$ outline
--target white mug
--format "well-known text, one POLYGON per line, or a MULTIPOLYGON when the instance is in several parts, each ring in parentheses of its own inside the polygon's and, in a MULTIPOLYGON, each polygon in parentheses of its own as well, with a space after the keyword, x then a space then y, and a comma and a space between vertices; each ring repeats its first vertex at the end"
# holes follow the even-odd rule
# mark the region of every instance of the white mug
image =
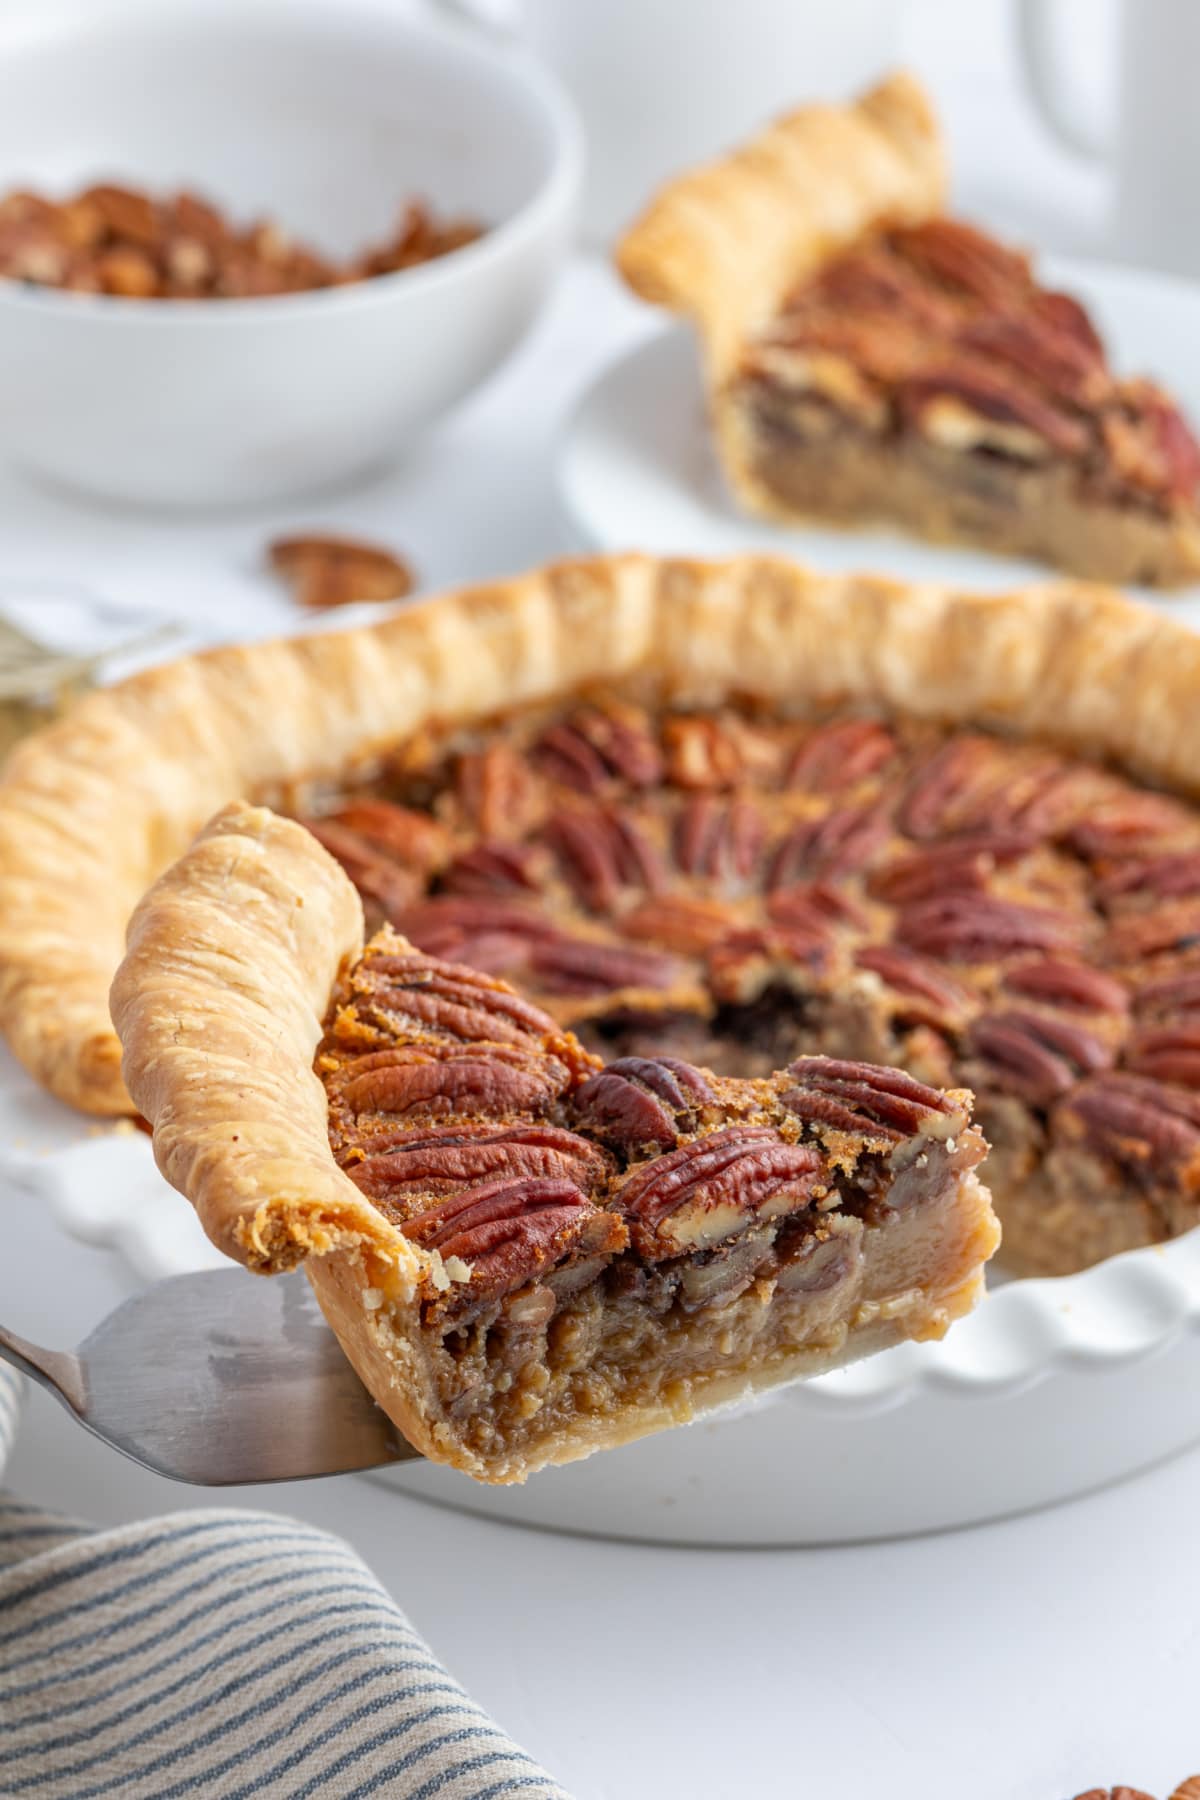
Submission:
MULTIPOLYGON (((505 22, 533 52, 560 76, 581 113, 588 146, 581 229, 587 241, 606 244, 631 220, 663 179, 730 146, 790 107, 813 99, 843 99, 884 74, 892 64, 898 31, 900 0, 844 0, 818 5, 805 0, 510 0, 503 0, 505 22)), ((498 29, 495 0, 442 0, 442 4, 486 27, 498 29)))
POLYGON ((1200 209, 1195 192, 1200 166, 1200 110, 1195 99, 1200 64, 1200 3, 1196 0, 1123 0, 1120 14, 1114 118, 1110 130, 1089 114, 1065 74, 1066 51, 1054 0, 1019 0, 1018 16, 1022 53, 1033 96, 1048 126, 1070 150, 1111 166, 1113 186, 1110 238, 1113 253, 1123 259, 1188 273, 1200 273, 1200 209))

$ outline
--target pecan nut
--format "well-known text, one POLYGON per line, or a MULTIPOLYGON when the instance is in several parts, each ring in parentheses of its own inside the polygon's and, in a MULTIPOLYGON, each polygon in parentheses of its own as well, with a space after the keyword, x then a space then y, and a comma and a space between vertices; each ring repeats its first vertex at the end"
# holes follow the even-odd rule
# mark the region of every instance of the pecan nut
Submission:
POLYGON ((430 1043, 424 1047, 407 1046, 371 1053, 347 1065, 341 1093, 346 1105, 357 1114, 379 1112, 390 1115, 543 1115, 570 1084, 570 1071, 556 1058, 506 1045, 484 1043, 468 1045, 430 1043))
POLYGON ((561 1038, 553 1019, 505 984, 474 969, 415 954, 369 951, 355 983, 394 1026, 403 1020, 415 1021, 423 1030, 470 1043, 479 1041, 561 1047, 561 1038))
POLYGON ((1030 950, 1066 950, 1076 946, 1084 930, 1084 920, 1070 913, 1011 901, 985 894, 952 893, 904 908, 896 919, 894 934, 898 941, 927 956, 954 962, 987 962, 1030 950))
POLYGON ((728 886, 744 884, 756 875, 768 828, 761 807, 741 795, 724 802, 711 793, 700 793, 687 797, 674 823, 673 846, 676 864, 684 874, 704 878, 728 886))
POLYGON ((778 1078, 781 1104, 798 1119, 818 1127, 893 1143, 916 1134, 944 1138, 965 1127, 967 1116, 957 1097, 930 1087, 896 1069, 816 1055, 799 1058, 778 1078))
POLYGON ((1056 1140, 1071 1144, 1082 1144, 1100 1154, 1112 1157, 1129 1171, 1149 1178, 1183 1168, 1200 1180, 1200 1098, 1139 1075, 1113 1072, 1088 1078, 1057 1104, 1051 1120, 1056 1140))
POLYGON ((832 877, 848 874, 864 867, 890 835, 890 828, 876 808, 835 808, 821 818, 800 821, 788 832, 774 852, 767 872, 767 889, 772 892, 807 878, 832 877))
POLYGON ((478 1123, 463 1123, 446 1130, 412 1129, 395 1131, 384 1140, 373 1138, 373 1153, 348 1162, 347 1171, 358 1187, 376 1201, 403 1205, 408 1194, 419 1196, 505 1178, 564 1179, 588 1193, 606 1176, 610 1161, 603 1150, 567 1129, 547 1124, 523 1124, 506 1129, 478 1123))
POLYGON ((649 1162, 636 1165, 614 1194, 614 1203, 629 1224, 631 1239, 639 1254, 651 1262, 709 1248, 758 1224, 805 1206, 823 1168, 821 1157, 811 1145, 786 1143, 769 1127, 733 1127, 695 1140, 649 1162))
POLYGON ((1126 1066, 1133 1071, 1161 1082, 1168 1082, 1192 1089, 1200 1089, 1200 1024, 1141 1030, 1134 1038, 1125 1056, 1126 1066))
POLYGON ((785 785, 790 788, 802 788, 812 792, 831 793, 853 786, 879 773, 895 756, 897 747, 894 733, 880 722, 869 720, 843 720, 815 727, 795 750, 786 770, 785 785))
POLYGON ((657 1058, 626 1057, 617 1059, 581 1085, 572 1098, 572 1113, 578 1124, 615 1150, 630 1155, 675 1147, 682 1132, 694 1129, 700 1109, 716 1099, 700 1071, 686 1063, 669 1057, 657 1058))
POLYGON ((1128 1013, 1130 1002, 1129 990, 1117 979, 1084 963, 1052 958, 1045 958, 1012 966, 1005 971, 1003 984, 1008 990, 1041 1002, 1058 1007, 1118 1015, 1128 1013))
POLYGON ((566 881, 581 904, 598 913, 611 913, 626 888, 640 888, 654 893, 662 884, 662 866, 657 852, 636 824, 623 810, 599 808, 558 810, 546 821, 544 836, 557 855, 566 881))
POLYGON ((1113 1051, 1100 1039, 1077 1024, 1054 1015, 1016 1009, 985 1014, 974 1021, 967 1036, 970 1050, 984 1062, 997 1084, 1037 1105, 1047 1104, 1071 1088, 1081 1074, 1097 1072, 1112 1065, 1113 1051))
POLYGON ((455 1320, 515 1291, 569 1260, 614 1255, 626 1242, 626 1231, 619 1216, 599 1210, 568 1180, 520 1178, 489 1183, 463 1191, 405 1223, 404 1235, 424 1249, 439 1251, 444 1266, 456 1259, 467 1268, 467 1281, 454 1279, 432 1295, 432 1311, 455 1320))

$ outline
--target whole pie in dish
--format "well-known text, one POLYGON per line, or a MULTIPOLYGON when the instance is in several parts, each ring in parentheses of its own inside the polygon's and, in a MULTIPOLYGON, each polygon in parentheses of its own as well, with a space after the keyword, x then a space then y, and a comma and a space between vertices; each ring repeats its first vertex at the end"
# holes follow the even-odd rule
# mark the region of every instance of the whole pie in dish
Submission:
POLYGON ((911 78, 896 76, 849 107, 811 107, 785 118, 726 159, 688 174, 664 188, 618 247, 619 267, 640 296, 692 318, 702 336, 712 416, 726 473, 749 509, 786 520, 892 521, 924 536, 1036 556, 1078 574, 1116 581, 1176 584, 1200 575, 1200 449, 1172 397, 1150 381, 1117 377, 1093 323, 1077 299, 1041 286, 1027 255, 946 214, 944 158, 927 100, 911 78))
POLYGON ((210 652, 86 698, 64 722, 18 749, 0 786, 0 1016, 17 1054, 60 1095, 103 1114, 130 1110, 106 1003, 129 915, 145 889, 221 805, 242 796, 305 820, 359 888, 372 932, 386 922, 424 953, 502 980, 605 1061, 674 1061, 720 1080, 770 1080, 808 1055, 899 1068, 934 1090, 973 1090, 1009 1267, 1054 1274, 1169 1237, 1200 1223, 1200 721, 1200 641, 1181 625, 1101 590, 1059 584, 988 598, 861 577, 820 577, 768 558, 709 565, 626 557, 567 564, 427 602, 369 629, 210 652))
POLYGON ((674 1057, 620 1057, 605 1066, 509 984, 422 953, 385 926, 361 954, 362 908, 352 883, 306 830, 244 804, 225 810, 137 908, 112 996, 130 1090, 152 1125, 162 1171, 193 1200, 213 1239, 253 1268, 270 1273, 304 1260, 324 1311, 370 1389, 420 1450, 484 1480, 505 1481, 693 1417, 698 1411, 908 1338, 939 1336, 976 1298, 998 1232, 975 1169, 986 1151, 963 1092, 942 1093, 898 1071, 824 1057, 800 1058, 768 1080, 724 1078, 674 1057))

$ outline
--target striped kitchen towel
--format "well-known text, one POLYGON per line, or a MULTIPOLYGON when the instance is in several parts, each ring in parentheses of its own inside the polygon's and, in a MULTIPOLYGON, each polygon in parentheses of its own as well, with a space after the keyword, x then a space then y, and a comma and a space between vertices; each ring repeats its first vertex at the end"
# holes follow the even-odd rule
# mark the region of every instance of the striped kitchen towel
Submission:
MULTIPOLYGON (((336 1537, 283 1516, 222 1508, 186 1512, 105 1531, 42 1512, 3 1493, 0 1497, 0 1796, 51 1800, 296 1800, 394 1796, 398 1800, 569 1800, 562 1790, 510 1740, 448 1674, 358 1557, 336 1537)), ((16 1426, 20 1383, 0 1364, 0 1467, 16 1426)))

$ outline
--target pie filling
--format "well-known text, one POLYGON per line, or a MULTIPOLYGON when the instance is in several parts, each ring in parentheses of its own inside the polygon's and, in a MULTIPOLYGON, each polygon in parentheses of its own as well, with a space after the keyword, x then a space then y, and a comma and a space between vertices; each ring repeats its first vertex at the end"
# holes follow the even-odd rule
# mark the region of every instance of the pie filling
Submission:
POLYGON ((755 479, 782 510, 843 518, 892 517, 934 536, 961 536, 1049 555, 1082 571, 1136 577, 1138 552, 1153 559, 1155 538, 1135 531, 1194 511, 1200 479, 1200 449, 1174 403, 1148 381, 1116 379, 1089 316, 1074 298, 1039 287, 1026 258, 963 223, 940 218, 918 225, 881 230, 835 259, 789 297, 768 329, 746 349, 732 387, 746 424, 755 479), (1111 532, 1092 543, 1086 533, 1106 509, 1119 515, 1127 535, 1125 568, 1111 532))
POLYGON ((969 1094, 940 1092, 898 1071, 827 1057, 802 1058, 766 1080, 725 1079, 674 1057, 622 1057, 603 1065, 504 982, 418 953, 385 927, 335 996, 315 1065, 328 1093, 331 1143, 340 1166, 407 1238, 434 1254, 418 1298, 430 1393, 424 1405, 450 1440, 491 1472, 531 1465, 562 1429, 634 1419, 625 1435, 690 1416, 726 1377, 757 1387, 910 1337, 938 1336, 974 1299, 995 1228, 973 1172, 987 1148, 968 1116, 969 1094))
MULTIPOLYGON (((356 787, 289 798, 360 888, 372 929, 387 921, 425 952, 504 978, 606 1060, 674 1058, 721 1081, 766 1079, 804 1054, 896 1066, 931 1087, 973 1089, 978 1123, 993 1149, 985 1172, 1005 1228, 1004 1262, 1018 1271, 1056 1273, 1177 1234, 1200 1221, 1200 813, 1187 802, 1040 743, 886 717, 786 718, 747 703, 704 712, 601 694, 455 731, 433 730, 377 762, 356 787)), ((656 1294, 684 1275, 654 1259, 656 1294)), ((588 1130, 593 1157, 625 1153, 588 1130)), ((625 1247, 610 1250, 613 1269, 630 1267, 625 1247)), ((585 1192, 602 1178, 591 1160, 585 1192)))

